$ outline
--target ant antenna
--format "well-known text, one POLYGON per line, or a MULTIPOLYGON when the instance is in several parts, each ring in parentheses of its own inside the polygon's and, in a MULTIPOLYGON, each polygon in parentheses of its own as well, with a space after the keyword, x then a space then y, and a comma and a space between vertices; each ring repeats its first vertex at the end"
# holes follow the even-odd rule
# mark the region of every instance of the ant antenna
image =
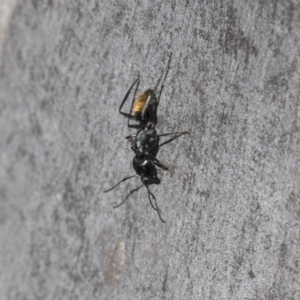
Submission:
POLYGON ((151 190, 150 192, 148 185, 145 184, 146 187, 148 191, 148 197, 151 205, 154 210, 157 211, 158 215, 160 219, 163 223, 166 223, 162 218, 160 214, 160 209, 158 207, 157 203, 156 198, 152 192, 151 194, 151 190), (155 204, 156 209, 155 207, 154 209, 154 207, 151 200, 150 195, 154 198, 155 204))
POLYGON ((156 211, 157 211, 157 207, 154 206, 151 199, 149 195, 150 195, 150 194, 154 196, 150 191, 148 186, 145 184, 144 184, 147 189, 148 193, 149 202, 150 202, 152 208, 156 211))
POLYGON ((136 176, 137 175, 132 175, 134 176, 131 176, 124 178, 119 182, 111 188, 102 192, 106 193, 112 190, 117 187, 117 186, 123 182, 136 176))
POLYGON ((113 206, 113 208, 117 208, 121 206, 129 197, 130 195, 136 191, 138 191, 143 185, 139 186, 138 188, 134 189, 131 191, 130 192, 126 197, 120 204, 113 206))

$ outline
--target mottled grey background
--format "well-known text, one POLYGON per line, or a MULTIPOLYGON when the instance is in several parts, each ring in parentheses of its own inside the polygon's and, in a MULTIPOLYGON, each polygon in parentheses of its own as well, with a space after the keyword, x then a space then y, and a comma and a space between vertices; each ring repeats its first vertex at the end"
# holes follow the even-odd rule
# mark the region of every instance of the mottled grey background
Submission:
POLYGON ((300 40, 300 0, 248 1, 244 0, 222 1, 155 1, 41 0, 23 1, 19 0, 12 14, 3 44, 0 84, 0 299, 47 299, 300 299, 300 40), (126 204, 118 209, 111 208, 133 188, 140 184, 138 178, 128 181, 106 195, 103 191, 125 176, 133 174, 131 163, 133 153, 124 137, 133 131, 126 128, 126 120, 118 114, 118 107, 130 85, 141 71, 141 90, 152 87, 165 66, 171 50, 173 59, 159 109, 159 132, 190 130, 191 136, 185 136, 161 149, 158 158, 170 167, 171 172, 160 172, 162 184, 152 187, 167 223, 163 225, 149 205, 145 188, 133 195, 126 204))

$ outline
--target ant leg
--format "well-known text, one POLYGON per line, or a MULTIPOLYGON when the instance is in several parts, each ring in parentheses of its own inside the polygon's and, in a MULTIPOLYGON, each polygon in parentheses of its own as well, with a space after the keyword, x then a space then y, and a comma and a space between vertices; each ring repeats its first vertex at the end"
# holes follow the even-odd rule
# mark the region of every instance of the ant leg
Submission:
POLYGON ((131 134, 133 135, 129 135, 124 138, 131 141, 136 137, 136 134, 131 134))
POLYGON ((142 185, 137 188, 131 191, 130 192, 126 197, 120 204, 113 206, 113 208, 115 208, 119 207, 128 199, 130 195, 136 191, 137 191, 144 185, 142 185))
POLYGON ((185 131, 183 132, 174 132, 162 134, 156 135, 159 137, 167 136, 172 135, 178 134, 176 135, 190 134, 190 132, 189 131, 185 131))
POLYGON ((123 182, 136 176, 137 175, 133 175, 133 176, 126 177, 124 178, 119 182, 111 188, 107 190, 104 191, 104 193, 106 193, 112 190, 117 187, 117 186, 123 182))
POLYGON ((181 136, 185 134, 190 134, 190 132, 177 132, 173 133, 170 133, 158 135, 159 137, 163 136, 174 135, 172 134, 177 134, 176 136, 166 141, 159 145, 159 147, 163 147, 162 146, 167 144, 171 142, 181 136))
MULTIPOLYGON (((159 94, 157 101, 157 105, 159 104, 161 93, 162 95, 162 89, 163 91, 165 81, 169 72, 172 56, 172 51, 169 56, 169 58, 166 71, 165 76, 163 80, 159 94)), ((160 78, 155 88, 154 93, 160 81, 161 77, 160 78)))
POLYGON ((156 198, 153 193, 150 192, 148 185, 145 184, 146 187, 148 191, 148 197, 151 205, 154 210, 158 212, 157 213, 160 219, 163 223, 167 223, 162 219, 160 212, 160 208, 159 210, 157 203, 156 198), (154 207, 151 200, 150 195, 154 198, 156 208, 154 208, 154 207))
POLYGON ((164 170, 168 170, 168 167, 167 167, 161 163, 161 162, 156 159, 155 161, 154 159, 154 164, 158 167, 164 170))
POLYGON ((157 101, 157 107, 160 101, 161 96, 164 86, 164 84, 162 84, 159 95, 157 101))
MULTIPOLYGON (((134 118, 133 117, 129 112, 129 114, 121 111, 121 110, 127 99, 132 89, 136 83, 138 83, 137 86, 138 88, 139 80, 140 82, 139 75, 138 77, 131 86, 127 92, 119 108, 119 113, 126 117, 130 119, 134 118)), ((137 91, 137 88, 136 89, 137 91)))
MULTIPOLYGON (((169 61, 168 59, 167 67, 166 69, 164 78, 162 82, 162 86, 159 97, 160 99, 161 92, 163 88, 165 80, 169 71, 170 64, 172 56, 172 51, 169 56, 169 61)), ((163 75, 163 73, 160 77, 154 90, 154 94, 156 90, 157 89, 163 75)), ((159 104, 159 100, 158 98, 158 102, 159 104)))
MULTIPOLYGON (((170 64, 172 56, 172 51, 169 56, 169 58, 167 66, 165 73, 159 93, 158 97, 155 104, 154 110, 151 112, 149 112, 153 115, 149 117, 153 120, 153 121, 156 126, 157 120, 157 108, 159 104, 163 89, 164 89, 164 83, 166 79, 167 75, 169 71, 170 64)), ((164 71, 159 78, 159 79, 153 91, 154 96, 159 85, 164 74, 164 71)))
MULTIPOLYGON (((139 81, 140 74, 139 72, 138 77, 138 79, 136 87, 134 92, 132 101, 130 111, 130 116, 132 111, 132 110, 134 103, 134 99, 136 98, 136 94, 139 86, 140 80, 139 81)), ((127 126, 130 128, 134 128, 138 129, 142 126, 139 124, 130 124, 130 120, 134 119, 134 117, 130 117, 132 118, 128 118, 128 121, 127 126)))
POLYGON ((163 74, 164 73, 162 73, 158 80, 158 81, 153 91, 155 93, 162 78, 163 74))
POLYGON ((155 165, 159 167, 164 170, 168 170, 168 168, 161 163, 157 158, 152 155, 148 154, 144 154, 144 157, 151 159, 155 165))

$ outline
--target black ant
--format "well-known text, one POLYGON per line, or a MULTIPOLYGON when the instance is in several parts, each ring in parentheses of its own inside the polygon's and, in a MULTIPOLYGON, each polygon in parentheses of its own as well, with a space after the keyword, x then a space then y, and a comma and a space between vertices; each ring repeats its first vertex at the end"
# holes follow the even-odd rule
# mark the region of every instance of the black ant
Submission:
MULTIPOLYGON (((168 73, 171 59, 171 52, 166 71, 158 97, 156 97, 156 91, 162 78, 163 74, 160 77, 154 89, 155 90, 148 89, 135 99, 135 95, 139 84, 139 77, 131 86, 125 96, 119 108, 119 113, 128 118, 128 127, 138 129, 137 133, 126 137, 126 139, 131 140, 131 147, 135 154, 133 161, 133 168, 140 177, 143 184, 137 188, 133 189, 120 204, 113 207, 115 208, 121 206, 129 197, 133 193, 138 190, 143 186, 145 186, 148 192, 149 201, 153 209, 157 212, 160 219, 163 223, 165 223, 160 214, 156 199, 149 189, 149 185, 154 184, 159 184, 160 180, 157 176, 157 171, 156 166, 164 170, 169 170, 156 157, 160 147, 167 144, 184 134, 188 134, 190 132, 180 132, 161 134, 157 134, 155 127, 157 123, 157 109, 161 95, 164 86, 164 82, 168 73), (135 84, 137 84, 131 107, 131 113, 126 113, 121 111, 122 108, 135 84), (161 144, 159 144, 160 137, 168 136, 171 135, 176 135, 161 144), (130 120, 134 120, 139 123, 130 124, 130 120), (152 202, 151 197, 154 199, 155 205, 152 202)), ((133 175, 124 178, 110 189, 104 191, 105 193, 110 191, 117 187, 121 183, 137 175, 133 175)))

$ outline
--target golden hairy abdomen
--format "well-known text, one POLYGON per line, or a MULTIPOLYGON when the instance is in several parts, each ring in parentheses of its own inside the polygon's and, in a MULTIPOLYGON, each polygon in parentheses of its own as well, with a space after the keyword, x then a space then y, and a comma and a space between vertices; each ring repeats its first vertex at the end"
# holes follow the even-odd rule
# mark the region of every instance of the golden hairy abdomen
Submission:
POLYGON ((136 116, 137 115, 141 115, 147 106, 150 99, 151 93, 152 95, 152 90, 150 89, 148 90, 147 90, 138 96, 135 100, 132 107, 132 114, 136 116))

